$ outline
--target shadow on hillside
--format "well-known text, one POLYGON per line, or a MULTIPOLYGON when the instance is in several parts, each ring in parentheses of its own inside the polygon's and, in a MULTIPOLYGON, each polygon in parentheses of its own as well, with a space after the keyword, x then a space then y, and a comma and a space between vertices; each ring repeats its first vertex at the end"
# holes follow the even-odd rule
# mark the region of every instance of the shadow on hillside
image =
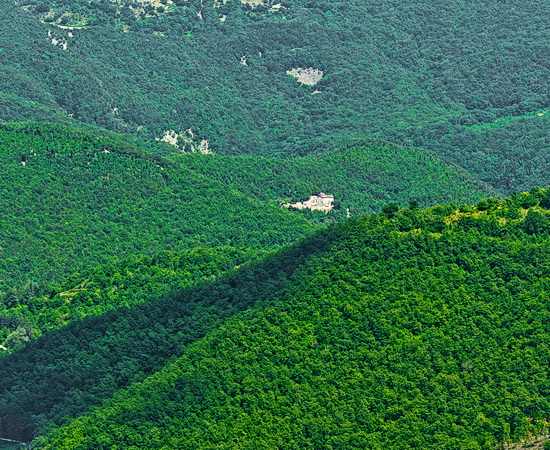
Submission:
POLYGON ((308 257, 325 251, 337 237, 337 228, 329 230, 315 235, 270 258, 206 285, 190 288, 156 301, 128 309, 122 309, 97 317, 89 318, 43 336, 20 351, 0 359, 0 437, 28 442, 49 423, 59 424, 83 413, 89 408, 112 396, 114 392, 142 379, 164 365, 168 360, 181 354, 185 346, 200 338, 229 317, 260 301, 268 301, 283 295, 294 273, 308 257))

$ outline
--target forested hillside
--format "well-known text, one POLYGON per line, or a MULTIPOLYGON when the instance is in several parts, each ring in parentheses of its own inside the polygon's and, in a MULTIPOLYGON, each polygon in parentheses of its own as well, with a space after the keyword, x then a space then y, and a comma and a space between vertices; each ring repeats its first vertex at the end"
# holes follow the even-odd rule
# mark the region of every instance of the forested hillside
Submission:
POLYGON ((0 0, 0 448, 15 449, 349 449, 518 450, 550 447, 550 299, 550 2, 530 0, 115 0, 0 0))
POLYGON ((235 245, 261 247, 291 242, 313 227, 304 217, 271 205, 259 204, 255 199, 199 174, 182 164, 178 165, 155 153, 146 153, 145 147, 138 147, 119 136, 99 134, 91 130, 53 126, 36 126, 31 124, 7 127, 0 129, 0 148, 3 167, 1 207, 3 212, 0 233, 3 256, 0 264, 1 288, 14 287, 29 282, 57 281, 68 272, 76 272, 99 263, 108 262, 111 257, 192 247, 196 245, 235 245), (223 216, 223 220, 213 220, 223 216))
POLYGON ((313 193, 323 191, 335 195, 336 206, 329 218, 341 218, 379 211, 390 202, 405 205, 412 201, 419 205, 427 206, 435 203, 472 201, 479 198, 481 194, 494 192, 489 185, 477 182, 459 167, 446 165, 435 155, 418 149, 401 147, 377 142, 367 142, 336 150, 298 157, 266 156, 221 156, 210 158, 175 158, 202 175, 222 183, 229 188, 238 190, 258 199, 276 204, 298 201, 306 198, 313 193))
POLYGON ((370 211, 376 211, 391 202, 429 204, 444 201, 476 201, 487 188, 474 182, 461 170, 447 167, 435 157, 419 151, 380 144, 340 150, 320 155, 288 158, 183 154, 162 143, 145 143, 129 137, 90 128, 24 123, 0 127, 0 160, 5 173, 0 181, 1 199, 0 237, 2 256, 0 260, 0 352, 11 351, 47 331, 59 328, 74 320, 145 302, 204 279, 203 269, 210 277, 245 261, 287 244, 326 224, 370 211), (321 190, 335 195, 334 210, 329 213, 290 210, 282 207, 285 203, 300 201, 321 190))
POLYGON ((32 435, 35 429, 50 430, 35 442, 39 448, 63 449, 142 448, 381 448, 485 449, 543 435, 550 406, 548 399, 550 256, 550 191, 541 189, 504 200, 484 200, 476 206, 438 206, 430 209, 386 208, 384 213, 335 225, 282 252, 237 270, 209 284, 185 290, 162 300, 78 324, 46 336, 24 350, 3 359, 1 424, 20 438, 32 435), (61 428, 52 427, 52 422, 63 423, 111 394, 124 378, 138 369, 153 374, 61 428), (89 360, 86 353, 111 360, 89 360), (118 368, 102 375, 105 366, 118 368))
POLYGON ((302 154, 341 147, 369 138, 428 148, 503 192, 527 189, 550 182, 549 144, 547 134, 550 100, 549 31, 550 3, 514 0, 412 2, 357 0, 312 2, 308 0, 265 1, 229 0, 152 1, 124 0, 65 1, 17 0, 0 0, 4 13, 0 19, 0 120, 28 119, 77 120, 151 138, 161 138, 170 130, 185 136, 188 130, 218 153, 269 153, 302 154))

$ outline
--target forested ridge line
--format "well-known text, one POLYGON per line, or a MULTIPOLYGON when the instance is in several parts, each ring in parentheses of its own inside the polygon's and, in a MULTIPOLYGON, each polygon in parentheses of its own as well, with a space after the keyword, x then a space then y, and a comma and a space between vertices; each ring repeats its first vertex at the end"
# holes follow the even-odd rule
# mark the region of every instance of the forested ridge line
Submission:
POLYGON ((377 448, 492 449, 544 433, 549 408, 547 392, 549 347, 547 323, 550 280, 550 190, 539 189, 504 200, 487 199, 474 206, 441 205, 428 209, 387 207, 382 214, 352 220, 320 233, 316 239, 327 239, 331 244, 324 250, 304 257, 281 293, 251 304, 185 347, 181 355, 144 380, 116 393, 112 399, 59 429, 54 429, 35 441, 46 448, 108 448, 118 445, 128 448, 194 448, 254 445, 258 448, 317 448, 329 445, 344 448, 377 448))

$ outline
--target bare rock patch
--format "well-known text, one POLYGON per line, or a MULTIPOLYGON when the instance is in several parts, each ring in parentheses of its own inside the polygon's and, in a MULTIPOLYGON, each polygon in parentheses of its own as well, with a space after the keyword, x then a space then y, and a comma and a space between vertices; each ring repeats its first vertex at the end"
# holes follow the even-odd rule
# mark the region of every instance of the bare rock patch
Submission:
POLYGON ((324 73, 322 70, 311 67, 307 68, 295 68, 287 70, 286 74, 296 79, 297 82, 303 85, 310 86, 314 86, 318 84, 322 80, 324 73))

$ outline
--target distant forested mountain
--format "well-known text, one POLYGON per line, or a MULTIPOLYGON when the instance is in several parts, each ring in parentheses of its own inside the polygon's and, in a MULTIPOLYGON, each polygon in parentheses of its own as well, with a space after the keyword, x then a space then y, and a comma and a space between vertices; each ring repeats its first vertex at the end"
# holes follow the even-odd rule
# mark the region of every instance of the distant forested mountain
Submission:
POLYGON ((27 119, 76 120, 151 138, 162 138, 168 130, 184 136, 188 131, 219 153, 271 153, 304 154, 374 138, 430 149, 501 191, 523 190, 550 182, 548 129, 550 117, 549 2, 502 0, 475 2, 464 0, 415 2, 355 0, 337 1, 281 0, 188 0, 60 1, 16 0, 1 0, 0 37, 0 120, 27 119))

